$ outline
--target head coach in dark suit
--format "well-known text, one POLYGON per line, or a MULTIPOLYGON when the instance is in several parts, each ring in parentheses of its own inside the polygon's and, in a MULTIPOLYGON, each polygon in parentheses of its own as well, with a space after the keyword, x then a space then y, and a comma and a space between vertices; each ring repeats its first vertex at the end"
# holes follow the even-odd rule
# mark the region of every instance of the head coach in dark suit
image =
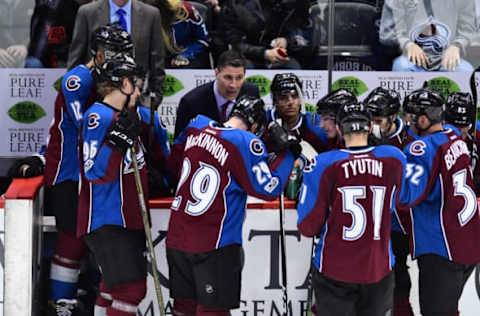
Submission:
POLYGON ((164 40, 162 36, 162 26, 160 13, 157 8, 137 0, 98 0, 81 6, 77 13, 73 35, 69 53, 68 64, 69 69, 79 64, 83 64, 90 60, 91 56, 90 47, 90 36, 92 32, 100 26, 110 23, 117 22, 131 35, 135 48, 135 60, 144 70, 149 71, 152 79, 152 87, 154 91, 161 94, 163 81, 165 74, 164 67, 165 49, 164 40), (151 57, 156 55, 156 59, 151 57))
POLYGON ((233 107, 234 102, 240 95, 248 95, 259 98, 259 90, 255 85, 245 82, 246 59, 238 51, 228 50, 220 55, 215 70, 216 77, 215 81, 204 84, 195 88, 184 95, 180 101, 177 111, 174 136, 176 138, 191 120, 200 114, 207 116, 212 119, 222 123, 226 121, 233 107))

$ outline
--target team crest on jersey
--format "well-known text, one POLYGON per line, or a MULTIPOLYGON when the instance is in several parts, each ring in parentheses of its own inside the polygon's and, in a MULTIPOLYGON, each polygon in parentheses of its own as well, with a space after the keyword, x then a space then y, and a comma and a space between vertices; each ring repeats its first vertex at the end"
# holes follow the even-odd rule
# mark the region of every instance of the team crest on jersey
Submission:
POLYGON ((314 157, 310 159, 306 159, 305 164, 303 170, 304 173, 309 172, 311 172, 316 165, 316 158, 314 157))
POLYGON ((72 75, 67 78, 65 86, 68 91, 75 91, 79 89, 81 85, 80 84, 81 79, 77 76, 76 75, 72 75))
POLYGON ((254 154, 258 156, 259 156, 263 155, 264 151, 263 145, 259 139, 252 139, 250 143, 250 151, 254 154))
POLYGON ((90 113, 88 117, 87 126, 88 129, 94 129, 98 127, 99 126, 99 122, 98 122, 100 118, 100 115, 96 113, 90 113))
POLYGON ((425 149, 426 145, 422 140, 417 140, 413 142, 412 143, 409 150, 412 155, 419 156, 423 155, 425 153, 425 149))

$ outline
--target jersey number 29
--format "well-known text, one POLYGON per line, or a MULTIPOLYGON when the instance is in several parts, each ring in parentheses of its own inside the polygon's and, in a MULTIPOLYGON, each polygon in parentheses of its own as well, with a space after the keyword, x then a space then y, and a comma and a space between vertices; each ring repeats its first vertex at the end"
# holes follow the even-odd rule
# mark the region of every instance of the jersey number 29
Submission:
MULTIPOLYGON (((220 184, 220 174, 216 168, 204 162, 200 162, 200 167, 195 172, 190 180, 190 194, 193 200, 188 200, 185 207, 185 212, 190 215, 194 216, 198 216, 206 212, 213 202, 217 195, 220 184)), ((191 172, 191 164, 188 158, 185 158, 183 162, 180 178, 177 188, 177 190, 184 184, 191 172)), ((182 197, 177 195, 173 201, 171 208, 177 210, 181 203, 182 197)))

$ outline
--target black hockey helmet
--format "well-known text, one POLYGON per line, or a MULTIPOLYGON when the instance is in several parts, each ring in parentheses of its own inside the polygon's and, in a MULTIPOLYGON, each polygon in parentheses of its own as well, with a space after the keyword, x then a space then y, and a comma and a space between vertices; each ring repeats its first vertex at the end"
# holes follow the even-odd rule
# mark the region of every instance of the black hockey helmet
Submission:
POLYGON ((134 58, 134 45, 130 35, 117 23, 111 23, 99 27, 92 33, 91 40, 91 52, 94 57, 96 53, 101 48, 104 52, 106 60, 114 57, 120 53, 128 54, 134 58))
POLYGON ((345 134, 357 132, 370 132, 371 115, 366 106, 362 103, 358 102, 353 103, 347 103, 341 106, 338 111, 336 118, 336 121, 343 133, 345 134))
POLYGON ((472 124, 472 119, 475 114, 476 107, 475 107, 471 93, 463 92, 452 92, 448 97, 446 103, 445 117, 445 121, 456 126, 466 127, 472 124))
POLYGON ((230 117, 235 116, 240 117, 246 124, 249 130, 250 130, 253 124, 257 122, 258 126, 254 133, 254 134, 258 136, 262 135, 265 128, 266 122, 266 118, 265 103, 261 98, 257 98, 250 96, 245 95, 238 98, 235 103, 231 112, 230 117))
POLYGON ((280 74, 276 74, 273 79, 270 89, 274 99, 279 95, 291 92, 297 92, 301 96, 302 85, 298 77, 293 73, 284 73, 280 74))
POLYGON ((115 85, 120 86, 123 78, 129 78, 135 85, 136 80, 142 76, 143 72, 137 65, 133 59, 133 58, 128 55, 124 54, 125 55, 120 55, 112 59, 106 61, 99 69, 99 82, 110 82, 115 85))
POLYGON ((428 88, 422 88, 414 91, 405 97, 403 104, 404 112, 412 114, 416 117, 422 115, 426 115, 432 124, 435 123, 441 122, 443 118, 443 114, 445 110, 445 101, 442 95, 437 91, 427 87, 428 88))
POLYGON ((316 105, 317 109, 317 113, 320 115, 326 115, 333 116, 335 119, 338 109, 343 105, 349 103, 354 103, 358 102, 356 96, 351 91, 341 88, 343 89, 338 89, 331 92, 323 97, 318 101, 316 105))
POLYGON ((393 115, 398 113, 400 108, 400 98, 399 94, 395 91, 390 89, 386 89, 382 87, 378 87, 373 90, 368 95, 363 102, 367 107, 367 108, 373 116, 384 117, 389 117, 393 115))

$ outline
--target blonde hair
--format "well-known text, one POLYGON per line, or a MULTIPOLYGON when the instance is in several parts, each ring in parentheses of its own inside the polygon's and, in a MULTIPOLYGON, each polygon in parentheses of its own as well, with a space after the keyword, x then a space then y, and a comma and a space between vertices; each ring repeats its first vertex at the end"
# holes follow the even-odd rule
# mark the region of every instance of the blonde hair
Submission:
POLYGON ((177 46, 173 37, 172 31, 172 27, 174 23, 178 21, 182 21, 187 19, 189 14, 183 3, 183 1, 179 0, 142 0, 146 3, 156 7, 159 9, 161 15, 162 31, 162 36, 164 40, 167 50, 173 54, 177 54, 183 50, 182 48, 177 46))
POLYGON ((98 94, 99 94, 102 99, 104 98, 115 90, 119 88, 111 83, 112 82, 104 81, 106 82, 101 82, 96 85, 96 89, 98 94))

